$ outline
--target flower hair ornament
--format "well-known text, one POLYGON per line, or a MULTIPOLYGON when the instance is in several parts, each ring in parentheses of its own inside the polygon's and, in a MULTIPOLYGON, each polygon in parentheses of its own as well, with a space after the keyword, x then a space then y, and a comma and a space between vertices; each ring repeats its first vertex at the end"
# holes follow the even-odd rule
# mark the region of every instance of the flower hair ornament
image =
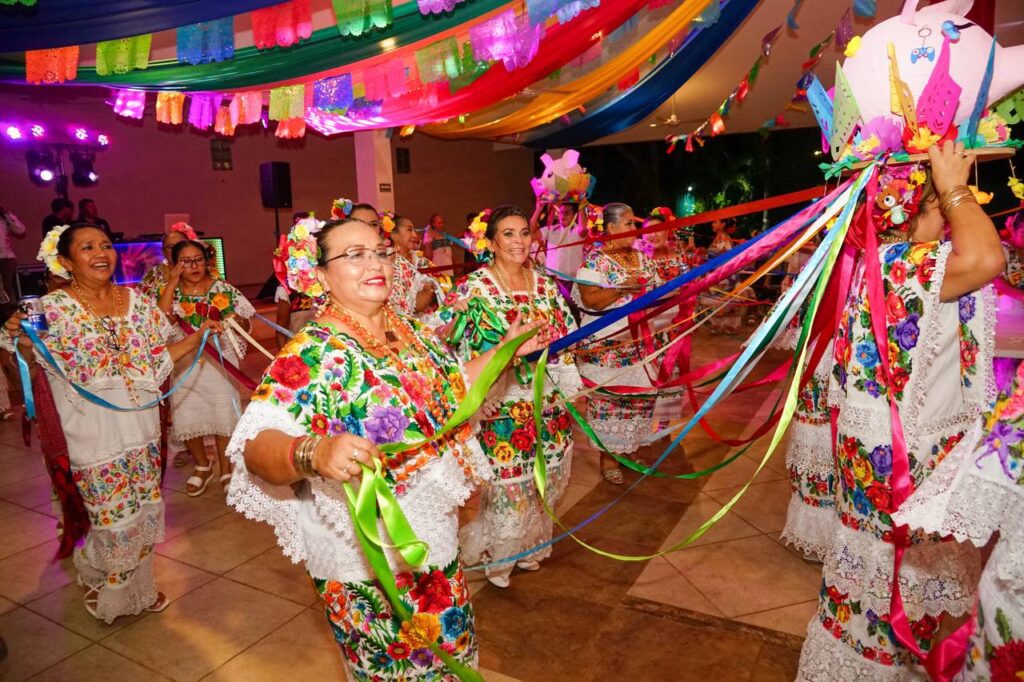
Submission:
POLYGON ((606 228, 603 216, 603 207, 589 203, 584 206, 584 213, 587 232, 590 237, 596 237, 605 233, 606 228))
POLYGON ((315 270, 318 264, 318 250, 316 235, 326 223, 311 216, 297 222, 277 250, 276 258, 284 267, 287 285, 292 290, 312 298, 322 297, 325 293, 322 285, 316 277, 315 270))
POLYGON ((881 231, 893 229, 903 231, 909 230, 911 220, 919 211, 924 186, 929 178, 921 164, 907 165, 887 166, 879 173, 877 194, 871 207, 877 228, 881 231))
POLYGON ((71 279, 71 274, 59 261, 57 247, 60 237, 70 226, 68 225, 54 226, 46 235, 41 243, 39 251, 37 255, 37 260, 42 261, 53 275, 66 279, 71 279))
POLYGON ((486 236, 487 224, 492 212, 491 209, 483 209, 474 219, 469 226, 467 232, 462 241, 466 249, 476 257, 478 261, 485 262, 490 261, 493 256, 490 241, 486 236))
POLYGON ((345 198, 338 198, 333 201, 331 211, 332 218, 339 220, 346 218, 350 215, 353 209, 354 203, 352 200, 345 198))
POLYGON ((396 226, 395 216, 394 212, 387 210, 382 210, 380 213, 380 228, 389 239, 396 226))
POLYGON ((169 233, 177 232, 182 234, 189 240, 194 241, 198 240, 198 236, 192 226, 182 220, 171 225, 169 233))

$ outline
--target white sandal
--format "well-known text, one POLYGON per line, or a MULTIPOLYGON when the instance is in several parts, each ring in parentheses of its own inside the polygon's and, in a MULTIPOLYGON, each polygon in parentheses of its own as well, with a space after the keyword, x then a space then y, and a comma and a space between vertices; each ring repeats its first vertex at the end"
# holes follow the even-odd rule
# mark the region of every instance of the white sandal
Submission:
POLYGON ((186 490, 186 494, 191 497, 196 497, 202 495, 205 491, 213 475, 212 471, 213 465, 212 461, 205 466, 196 465, 194 469, 195 473, 204 473, 208 474, 204 477, 197 475, 191 476, 186 482, 186 486, 194 486, 195 490, 186 490))
POLYGON ((219 481, 223 489, 227 491, 231 481, 233 472, 229 472, 220 476, 219 481))

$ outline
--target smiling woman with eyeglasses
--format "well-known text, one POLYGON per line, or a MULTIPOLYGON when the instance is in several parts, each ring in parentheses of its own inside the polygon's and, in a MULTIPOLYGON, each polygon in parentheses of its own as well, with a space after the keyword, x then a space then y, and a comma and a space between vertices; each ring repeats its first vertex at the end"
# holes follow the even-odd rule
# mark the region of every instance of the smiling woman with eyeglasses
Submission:
MULTIPOLYGON (((195 462, 194 474, 187 481, 186 493, 190 496, 199 496, 204 492, 213 476, 213 462, 204 446, 204 436, 214 436, 220 469, 220 482, 226 491, 232 470, 225 454, 225 448, 237 422, 238 391, 223 367, 216 363, 202 359, 182 386, 170 397, 173 418, 171 432, 172 437, 185 443, 195 462)), ((250 303, 237 288, 212 276, 208 266, 211 259, 208 245, 196 240, 184 240, 175 244, 171 251, 168 283, 160 299, 160 308, 189 327, 196 328, 208 319, 219 321, 235 318, 245 327, 255 311, 250 303)), ((248 345, 228 326, 218 341, 225 361, 237 366, 245 353, 248 345)), ((192 361, 191 356, 177 364, 175 376, 187 370, 192 361)))
MULTIPOLYGON (((286 242, 289 287, 319 300, 320 313, 285 346, 267 370, 227 449, 236 469, 227 501, 248 517, 272 524, 283 552, 295 561, 303 561, 320 597, 352 680, 454 680, 430 647, 435 644, 465 665, 476 666, 477 654, 473 611, 458 548, 458 508, 491 470, 469 422, 440 434, 496 348, 462 364, 428 328, 413 318, 396 314, 388 303, 395 273, 380 232, 360 220, 348 219, 326 224, 310 219, 294 226, 286 242), (380 459, 383 479, 430 554, 421 568, 407 565, 398 552, 387 551, 400 596, 412 615, 404 625, 388 603, 357 542, 341 483, 361 478, 363 465, 380 459), (377 445, 390 442, 419 443, 427 443, 399 454, 383 457, 377 445)), ((519 349, 520 355, 535 351, 540 344, 532 339, 519 349)), ((509 338, 528 328, 510 324, 509 338)))

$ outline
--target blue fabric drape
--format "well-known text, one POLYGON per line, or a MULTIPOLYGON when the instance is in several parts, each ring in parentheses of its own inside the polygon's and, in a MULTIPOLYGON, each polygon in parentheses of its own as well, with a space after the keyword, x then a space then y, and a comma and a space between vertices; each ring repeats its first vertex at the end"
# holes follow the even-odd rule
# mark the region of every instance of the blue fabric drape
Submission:
POLYGON ((145 34, 225 17, 277 4, 283 0, 45 0, 32 7, 0 5, 0 51, 14 52, 85 44, 145 34))
POLYGON ((691 33, 683 47, 660 63, 637 84, 613 100, 593 109, 570 125, 555 123, 541 128, 523 143, 527 146, 543 149, 577 147, 625 129, 646 118, 671 96, 712 57, 758 4, 758 0, 731 0, 721 7, 721 15, 716 23, 691 33))

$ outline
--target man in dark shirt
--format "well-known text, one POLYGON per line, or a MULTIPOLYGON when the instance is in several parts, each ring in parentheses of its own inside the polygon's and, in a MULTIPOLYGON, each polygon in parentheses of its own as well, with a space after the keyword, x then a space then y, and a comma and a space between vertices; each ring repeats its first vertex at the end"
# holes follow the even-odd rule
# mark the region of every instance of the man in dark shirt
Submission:
POLYGON ((42 236, 45 237, 53 227, 71 224, 73 217, 74 206, 72 202, 64 198, 56 198, 51 203, 51 214, 45 217, 42 223, 42 236))
POLYGON ((102 229, 112 241, 113 237, 108 221, 98 216, 97 209, 94 200, 87 198, 79 200, 79 217, 75 224, 85 224, 94 225, 102 229))

